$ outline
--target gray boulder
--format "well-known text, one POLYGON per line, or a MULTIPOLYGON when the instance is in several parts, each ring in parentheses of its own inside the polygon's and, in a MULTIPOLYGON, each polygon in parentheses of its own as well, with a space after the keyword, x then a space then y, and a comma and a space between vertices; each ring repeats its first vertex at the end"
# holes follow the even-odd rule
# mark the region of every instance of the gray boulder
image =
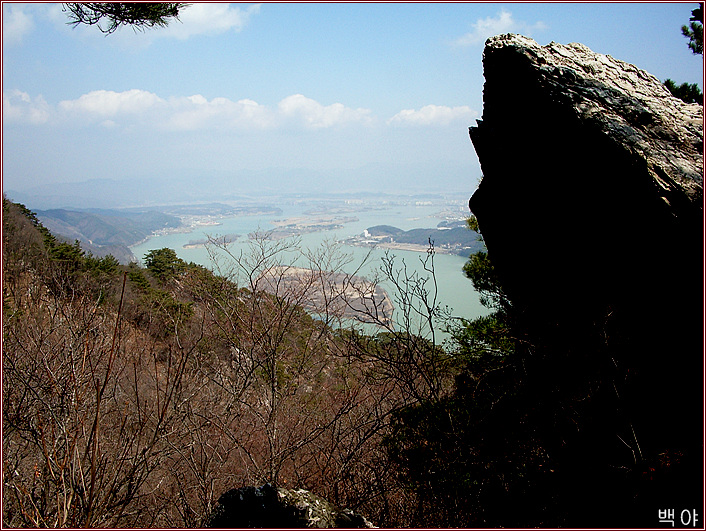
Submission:
POLYGON ((276 488, 269 484, 258 487, 249 486, 229 490, 220 497, 216 506, 206 522, 206 527, 215 528, 375 528, 366 518, 348 509, 341 509, 304 489, 292 489, 276 488))
POLYGON ((518 305, 556 314, 559 319, 575 312, 590 311, 643 297, 648 284, 669 275, 695 282, 701 277, 703 233, 703 107, 674 98, 656 77, 632 65, 605 55, 595 53, 580 43, 540 45, 528 38, 510 34, 488 39, 483 56, 485 82, 483 115, 477 126, 470 128, 470 136, 482 166, 483 178, 469 205, 478 220, 488 251, 506 287, 518 305), (528 226, 537 236, 527 239, 528 226))

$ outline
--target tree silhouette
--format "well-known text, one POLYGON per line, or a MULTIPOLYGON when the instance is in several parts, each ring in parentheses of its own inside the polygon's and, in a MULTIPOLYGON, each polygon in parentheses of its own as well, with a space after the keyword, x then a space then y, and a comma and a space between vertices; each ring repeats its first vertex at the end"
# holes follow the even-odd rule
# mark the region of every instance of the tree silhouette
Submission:
POLYGON ((699 4, 698 8, 692 10, 692 15, 690 19, 690 24, 682 26, 682 34, 689 39, 688 45, 694 54, 699 54, 703 55, 703 4, 699 4))
POLYGON ((189 5, 185 3, 64 3, 63 10, 68 12, 69 24, 76 26, 80 24, 95 25, 106 35, 114 32, 122 25, 130 26, 136 30, 142 30, 156 26, 165 27, 174 19, 178 19, 180 10, 189 5))
POLYGON ((683 84, 677 85, 672 79, 666 79, 664 84, 672 94, 674 96, 687 103, 696 103, 703 104, 703 95, 697 84, 681 83, 683 84))

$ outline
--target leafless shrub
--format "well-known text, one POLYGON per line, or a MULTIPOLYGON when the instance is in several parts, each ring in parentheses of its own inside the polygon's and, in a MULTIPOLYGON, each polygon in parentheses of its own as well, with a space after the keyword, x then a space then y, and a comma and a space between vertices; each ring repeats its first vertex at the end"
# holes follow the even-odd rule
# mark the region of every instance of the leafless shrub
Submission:
POLYGON ((53 292, 36 284, 33 299, 25 299, 12 320, 3 320, 3 453, 5 460, 4 523, 9 526, 38 527, 102 527, 127 526, 143 523, 145 494, 143 489, 149 477, 162 466, 171 452, 168 441, 180 428, 181 411, 176 402, 192 346, 170 344, 165 361, 160 361, 153 343, 136 330, 124 326, 120 313, 122 303, 116 313, 98 306, 94 300, 53 292))
MULTIPOLYGON (((113 304, 96 298, 95 280, 88 277, 39 275, 15 263, 11 282, 4 282, 5 316, 3 323, 3 385, 4 525, 14 527, 201 527, 221 494, 232 487, 265 483, 308 488, 339 505, 359 510, 381 525, 404 525, 413 502, 399 483, 383 444, 393 412, 420 401, 437 399, 445 390, 444 357, 434 337, 434 320, 443 317, 428 281, 395 266, 393 257, 386 255, 378 279, 362 279, 360 266, 347 275, 352 259, 329 241, 317 249, 301 251, 299 241, 254 238, 247 251, 236 253, 227 242, 214 239, 208 246, 215 272, 191 267, 159 287, 159 296, 148 297, 124 278, 113 304), (383 284, 393 295, 382 294, 383 284)), ((424 264, 433 275, 432 251, 424 264)))

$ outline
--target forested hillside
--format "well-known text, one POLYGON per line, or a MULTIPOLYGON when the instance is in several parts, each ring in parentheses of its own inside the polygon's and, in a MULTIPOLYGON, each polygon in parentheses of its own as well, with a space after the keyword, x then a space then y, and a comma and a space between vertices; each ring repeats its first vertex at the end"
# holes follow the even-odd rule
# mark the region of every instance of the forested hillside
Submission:
MULTIPOLYGON (((376 317, 375 301, 365 302, 370 285, 358 286, 353 276, 344 288, 347 293, 359 291, 358 310, 380 325, 372 336, 342 325, 340 279, 330 280, 345 258, 335 249, 322 249, 309 255, 311 276, 301 276, 296 284, 273 281, 273 276, 287 274, 280 257, 293 251, 287 241, 255 241, 250 256, 225 256, 216 272, 181 261, 171 249, 154 250, 145 257, 146 269, 120 265, 111 257, 97 259, 74 245, 58 241, 25 206, 3 201, 3 379, 4 524, 9 526, 92 527, 195 527, 203 524, 220 494, 233 487, 268 483, 311 490, 337 504, 357 510, 379 525, 402 526, 421 522, 416 515, 419 503, 397 464, 392 427, 403 409, 421 403, 437 403, 451 390, 458 362, 432 340, 433 335, 423 322, 413 328, 411 314, 424 310, 429 320, 442 316, 425 297, 423 280, 396 275, 397 286, 408 293, 406 302, 396 297, 396 318, 408 327, 393 326, 385 316, 376 317), (302 307, 318 300, 314 318, 302 307)), ((395 275, 394 263, 386 263, 390 275, 395 275)))
POLYGON ((129 247, 145 239, 155 231, 167 228, 175 228, 181 225, 180 218, 157 211, 104 210, 94 211, 75 211, 63 209, 36 211, 37 218, 53 233, 71 241, 79 240, 83 249, 101 257, 111 255, 124 265, 135 260, 129 247))

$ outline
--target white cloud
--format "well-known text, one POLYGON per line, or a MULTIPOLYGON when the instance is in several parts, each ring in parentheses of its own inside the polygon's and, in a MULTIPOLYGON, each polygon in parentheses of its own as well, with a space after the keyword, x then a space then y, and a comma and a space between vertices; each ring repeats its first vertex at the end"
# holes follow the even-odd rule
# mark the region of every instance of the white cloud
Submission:
MULTIPOLYGON (((95 125, 117 130, 137 126, 144 130, 173 131, 207 131, 242 132, 283 129, 290 130, 319 130, 344 126, 370 127, 378 123, 370 109, 348 107, 341 103, 326 105, 300 94, 289 95, 274 105, 263 105, 251 99, 232 100, 224 97, 208 99, 199 93, 189 96, 163 98, 154 93, 137 89, 120 92, 105 90, 92 91, 72 100, 64 100, 52 107, 41 96, 33 97, 18 90, 3 93, 3 110, 5 123, 52 124, 73 127, 89 127, 95 125)), ((385 122, 392 126, 442 127, 457 123, 468 123, 478 116, 477 112, 466 106, 427 105, 419 109, 404 109, 385 122)))
POLYGON ((7 3, 3 3, 3 22, 2 29, 3 45, 6 46, 15 44, 19 44, 22 40, 34 27, 33 17, 23 9, 25 6, 7 3))
POLYGON ((340 103, 336 103, 326 106, 300 94, 296 94, 283 99, 278 103, 278 109, 282 116, 293 118, 305 126, 311 128, 324 128, 347 123, 371 123, 370 109, 355 109, 349 108, 340 103))
POLYGON ((183 40, 195 35, 214 35, 231 31, 240 32, 247 24, 251 16, 259 13, 260 3, 244 8, 225 3, 194 3, 182 10, 178 21, 173 21, 165 28, 154 34, 155 37, 172 37, 183 40))
POLYGON ((273 112, 268 108, 252 100, 246 99, 237 101, 238 109, 237 115, 238 119, 238 123, 246 124, 248 123, 258 128, 264 129, 273 126, 276 121, 273 112))
POLYGON ((431 105, 427 105, 418 110, 406 109, 401 111, 388 120, 387 124, 394 125, 435 126, 444 126, 456 121, 470 121, 477 117, 478 113, 467 106, 450 107, 446 106, 431 105))
POLYGON ((460 46, 468 46, 483 43, 490 37, 501 34, 510 33, 521 33, 527 36, 531 36, 533 32, 544 30, 547 26, 543 22, 539 21, 533 24, 515 20, 511 12, 502 9, 498 15, 494 18, 489 16, 484 19, 478 19, 472 26, 472 31, 453 41, 453 44, 460 46))
POLYGON ((97 115, 103 117, 114 117, 119 115, 144 113, 165 102, 153 93, 136 89, 120 92, 101 90, 93 91, 83 95, 75 100, 64 100, 59 103, 59 108, 64 111, 90 115, 97 115))
POLYGON ((35 98, 31 98, 27 93, 16 90, 3 92, 3 122, 8 123, 28 123, 36 125, 48 122, 51 116, 51 108, 40 94, 35 98))
POLYGON ((369 109, 352 109, 340 103, 325 105, 299 94, 286 97, 275 106, 262 105, 251 99, 232 100, 222 97, 217 97, 210 100, 200 94, 184 97, 162 98, 152 92, 135 89, 121 92, 106 90, 97 90, 82 95, 76 99, 60 101, 54 108, 50 106, 40 97, 33 99, 27 94, 16 90, 4 93, 3 107, 6 121, 37 123, 47 122, 52 117, 56 123, 72 126, 83 126, 96 123, 111 128, 140 124, 144 127, 166 131, 190 131, 212 129, 245 131, 282 128, 321 129, 347 124, 367 125, 374 121, 369 109))
POLYGON ((61 4, 47 4, 46 14, 55 26, 56 30, 75 38, 96 40, 101 39, 110 45, 134 51, 147 48, 158 39, 172 39, 185 40, 198 35, 219 35, 230 31, 239 32, 245 28, 253 16, 260 12, 260 3, 248 6, 234 5, 226 3, 210 3, 194 2, 183 8, 177 20, 171 19, 166 27, 145 28, 141 31, 129 26, 122 26, 105 41, 105 36, 97 27, 80 24, 74 27, 67 24, 68 18, 66 12, 62 11, 61 4))
POLYGON ((298 94, 283 98, 275 108, 260 104, 250 99, 244 99, 233 101, 226 98, 215 98, 209 101, 201 95, 196 95, 185 98, 176 98, 169 101, 171 115, 164 127, 182 130, 191 130, 217 127, 242 130, 253 129, 272 129, 287 125, 314 129, 327 128, 348 123, 371 123, 370 111, 366 109, 351 109, 340 103, 325 106, 314 100, 298 94))
POLYGON ((275 117, 272 111, 266 107, 252 100, 244 99, 235 102, 226 98, 215 98, 210 101, 201 95, 195 95, 183 98, 176 98, 169 100, 169 116, 161 127, 172 130, 196 130, 210 128, 251 129, 265 129, 275 125, 275 117))

